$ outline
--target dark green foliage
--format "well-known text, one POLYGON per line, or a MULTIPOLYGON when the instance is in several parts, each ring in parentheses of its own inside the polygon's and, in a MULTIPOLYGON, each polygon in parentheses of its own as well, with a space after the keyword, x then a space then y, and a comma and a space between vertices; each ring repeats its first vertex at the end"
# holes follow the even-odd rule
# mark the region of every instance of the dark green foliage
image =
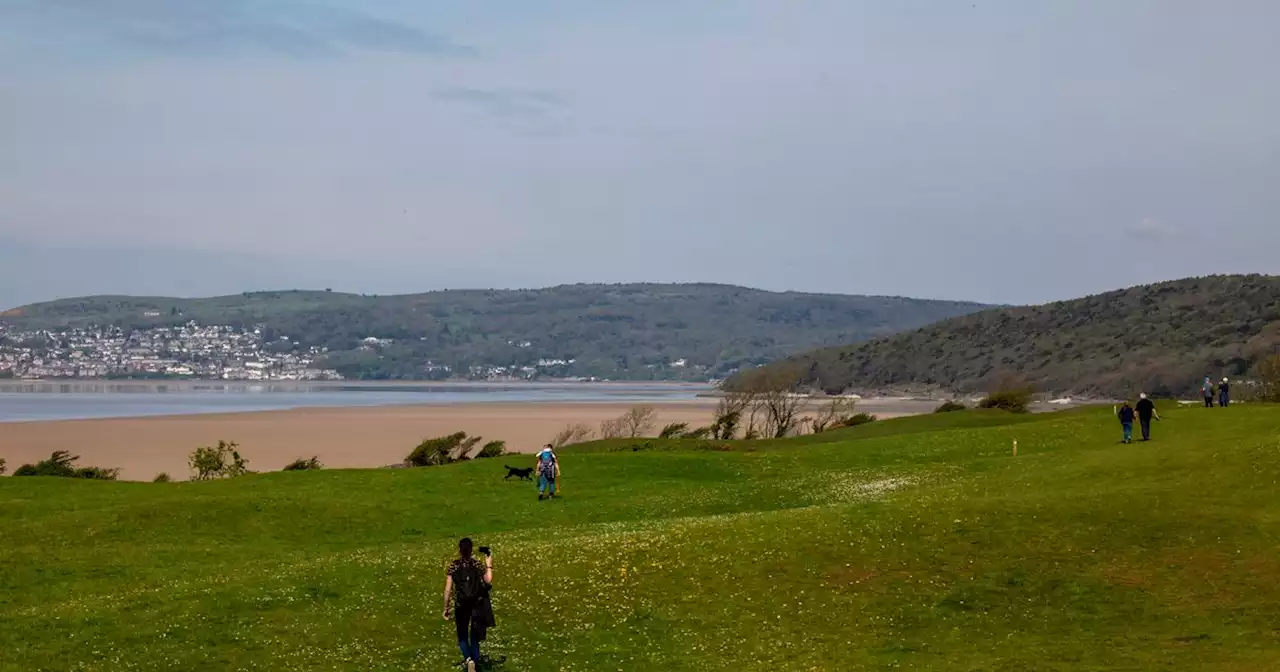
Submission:
POLYGON ((68 451, 60 450, 53 452, 49 458, 35 464, 24 464, 15 471, 13 476, 44 476, 89 479, 94 480, 116 480, 119 470, 92 466, 78 467, 74 464, 81 458, 71 455, 68 451))
POLYGON ((405 464, 412 467, 439 466, 469 459, 469 452, 483 439, 478 436, 470 437, 462 431, 446 436, 426 439, 417 446, 406 459, 405 464))
POLYGON ((506 454, 506 442, 501 440, 487 442, 482 448, 475 458, 482 459, 501 457, 506 454))
POLYGON ((0 476, 2 476, 6 473, 7 469, 7 464, 5 458, 0 458, 0 476))
POLYGON ((318 470, 323 469, 323 465, 319 460, 317 455, 307 459, 300 458, 285 466, 282 471, 295 471, 318 470))
POLYGON ((712 436, 713 432, 713 427, 709 426, 705 426, 686 431, 681 437, 681 438, 698 440, 705 439, 712 436))
POLYGON ((963 403, 952 400, 948 400, 937 407, 934 411, 934 413, 944 413, 962 411, 967 410, 967 407, 963 403))
POLYGON ((153 479, 152 483, 168 483, 172 482, 172 477, 166 472, 161 472, 153 479))
POLYGON ((662 429, 658 438, 665 439, 677 438, 686 433, 689 423, 679 422, 669 424, 662 429))
POLYGON ((840 421, 839 425, 842 427, 854 427, 871 423, 876 421, 876 416, 863 412, 848 417, 840 421))
POLYGON ((629 285, 579 285, 520 291, 454 290, 412 295, 374 297, 323 291, 258 292, 204 299, 104 296, 69 299, 27 306, 2 318, 16 329, 79 327, 110 324, 127 330, 197 321, 202 324, 263 325, 266 341, 284 333, 297 340, 299 348, 328 347, 328 364, 352 379, 429 379, 449 376, 443 365, 464 376, 471 366, 534 365, 539 359, 576 360, 570 365, 544 367, 541 375, 649 379, 703 379, 771 361, 803 349, 872 338, 984 308, 980 304, 878 297, 777 293, 720 285, 633 284, 629 285), (360 347, 369 335, 393 341, 372 350, 360 347), (147 311, 161 313, 160 317, 143 317, 147 311), (670 366, 683 358, 688 366, 670 366))
POLYGON ((871 342, 812 351, 784 361, 802 371, 801 388, 867 390, 924 388, 966 392, 985 391, 1007 374, 1017 373, 1043 393, 1131 397, 1141 390, 1153 396, 1196 396, 1204 376, 1256 379, 1258 364, 1280 348, 1280 276, 1249 275, 1196 278, 1136 287, 1079 299, 1031 307, 991 309, 871 342))
POLYGON ((1027 413, 1033 397, 1033 389, 1023 386, 1007 386, 995 390, 977 404, 979 408, 988 409, 999 409, 1014 413, 1027 413))
POLYGON ((250 473, 247 467, 247 461, 238 451, 238 443, 220 440, 216 446, 199 447, 190 454, 189 459, 190 467, 195 474, 193 480, 201 481, 237 477, 250 473))

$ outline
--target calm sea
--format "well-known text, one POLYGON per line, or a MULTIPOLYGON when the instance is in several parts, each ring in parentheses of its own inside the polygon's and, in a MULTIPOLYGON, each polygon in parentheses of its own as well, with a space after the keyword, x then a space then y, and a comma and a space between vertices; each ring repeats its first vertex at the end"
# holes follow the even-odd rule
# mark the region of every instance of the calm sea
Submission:
POLYGON ((0 422, 130 417, 262 411, 315 407, 357 407, 414 404, 443 404, 501 402, 613 402, 656 403, 691 399, 712 389, 708 386, 663 384, 627 383, 398 384, 309 385, 305 384, 247 383, 97 383, 83 382, 69 383, 33 382, 0 385, 0 422))

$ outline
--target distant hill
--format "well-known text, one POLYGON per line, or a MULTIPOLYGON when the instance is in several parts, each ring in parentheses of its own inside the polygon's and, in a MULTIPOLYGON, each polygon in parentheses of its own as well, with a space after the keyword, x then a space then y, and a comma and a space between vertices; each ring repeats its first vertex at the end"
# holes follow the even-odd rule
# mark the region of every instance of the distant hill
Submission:
POLYGON ((1280 277, 1251 275, 1194 278, 1142 286, 1042 306, 994 309, 951 319, 887 338, 804 353, 771 365, 774 370, 793 368, 801 386, 838 390, 935 388, 958 392, 983 391, 1005 376, 1014 375, 1046 392, 1122 396, 1142 390, 1163 396, 1193 393, 1205 376, 1246 376, 1259 357, 1275 353, 1280 345, 1280 277))
POLYGON ((177 325, 193 320, 204 325, 261 326, 264 340, 276 348, 328 347, 326 363, 350 378, 429 378, 428 361, 464 373, 471 367, 526 365, 543 360, 574 360, 554 371, 556 375, 635 379, 692 379, 723 376, 737 368, 765 363, 799 350, 878 337, 985 308, 981 304, 891 297, 779 293, 715 284, 630 284, 626 285, 575 285, 533 290, 449 290, 410 295, 370 296, 323 291, 273 291, 203 299, 109 296, 77 298, 30 305, 0 313, 0 322, 14 331, 112 326, 128 330, 177 325), (385 340, 376 350, 361 346, 367 336, 385 340))

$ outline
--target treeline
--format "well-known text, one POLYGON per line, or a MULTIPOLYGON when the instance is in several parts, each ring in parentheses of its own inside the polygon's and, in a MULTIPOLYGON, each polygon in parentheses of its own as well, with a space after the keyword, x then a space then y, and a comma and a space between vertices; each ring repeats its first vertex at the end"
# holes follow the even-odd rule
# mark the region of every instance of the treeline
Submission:
POLYGON ((263 292, 205 299, 87 297, 26 306, 4 318, 14 329, 113 326, 128 330, 181 324, 190 321, 247 328, 262 327, 263 340, 276 350, 327 348, 326 365, 353 379, 428 379, 467 375, 471 367, 532 366, 543 360, 563 360, 566 364, 541 367, 545 375, 657 380, 717 378, 739 368, 762 364, 806 348, 865 340, 981 309, 980 304, 881 297, 778 293, 721 285, 633 285, 578 285, 532 290, 458 290, 395 296, 372 296, 310 291, 263 292), (368 336, 386 341, 373 347, 363 343, 368 336))
MULTIPOLYGON (((1135 287, 1080 299, 1030 307, 989 310, 947 320, 906 333, 868 342, 805 352, 763 368, 772 375, 790 377, 794 390, 821 390, 829 393, 854 392, 943 390, 962 393, 988 391, 1000 381, 1013 375, 1038 392, 1126 398, 1141 390, 1158 397, 1194 395, 1204 377, 1258 380, 1261 362, 1280 351, 1280 277, 1251 275, 1205 277, 1135 287)), ((726 382, 727 389, 737 389, 755 373, 746 372, 726 382)))

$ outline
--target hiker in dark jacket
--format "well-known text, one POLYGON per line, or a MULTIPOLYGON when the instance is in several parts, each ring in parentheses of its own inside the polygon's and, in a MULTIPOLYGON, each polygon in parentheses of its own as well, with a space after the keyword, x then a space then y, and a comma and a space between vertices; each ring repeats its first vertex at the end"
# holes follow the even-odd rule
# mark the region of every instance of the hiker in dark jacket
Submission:
POLYGON ((1140 398, 1135 407, 1136 414, 1139 420, 1141 431, 1143 441, 1150 441, 1151 422, 1154 416, 1156 420, 1160 419, 1153 402, 1144 393, 1139 395, 1140 398))
POLYGON ((1202 391, 1204 399, 1205 408, 1212 408, 1214 403, 1214 386, 1210 378, 1207 375, 1202 386, 1202 391))
POLYGON ((1123 437, 1123 443, 1127 444, 1132 442, 1132 432, 1135 412, 1132 406, 1125 400, 1117 412, 1117 415, 1122 425, 1123 437))
POLYGON ((1225 407, 1229 406, 1230 400, 1230 385, 1227 378, 1224 378, 1218 388, 1219 404, 1220 407, 1225 407))
POLYGON ((484 640, 487 628, 494 624, 489 592, 493 577, 492 556, 487 555, 483 563, 473 557, 473 542, 469 537, 459 541, 459 557, 450 564, 447 570, 444 591, 444 620, 455 620, 458 645, 463 657, 467 672, 474 672, 480 659, 480 642, 484 640))

